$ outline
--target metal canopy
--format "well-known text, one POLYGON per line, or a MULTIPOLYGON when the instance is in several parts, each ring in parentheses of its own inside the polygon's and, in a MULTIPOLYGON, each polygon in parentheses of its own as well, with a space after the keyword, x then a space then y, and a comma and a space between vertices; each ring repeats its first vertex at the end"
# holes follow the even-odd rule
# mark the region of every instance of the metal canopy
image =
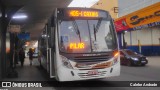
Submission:
POLYGON ((14 9, 15 8, 19 8, 19 9, 15 14, 23 13, 27 15, 28 17, 27 19, 23 20, 11 20, 10 23, 13 24, 20 24, 21 26, 21 30, 26 32, 30 32, 31 38, 31 40, 37 40, 41 33, 48 19, 51 15, 52 14, 54 9, 58 7, 67 7, 70 3, 73 0, 3 0, 4 3, 6 7, 8 12, 14 9))

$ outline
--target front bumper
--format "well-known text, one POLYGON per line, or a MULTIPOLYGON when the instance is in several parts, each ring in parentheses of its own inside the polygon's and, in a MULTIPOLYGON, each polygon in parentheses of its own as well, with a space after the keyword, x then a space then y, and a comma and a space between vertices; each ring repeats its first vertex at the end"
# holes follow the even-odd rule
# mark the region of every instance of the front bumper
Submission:
POLYGON ((132 60, 132 64, 137 65, 143 65, 148 63, 148 60, 145 60, 141 61, 143 60, 135 61, 132 60))
POLYGON ((70 81, 81 80, 96 79, 104 78, 114 76, 119 76, 120 74, 120 62, 117 62, 116 64, 108 68, 101 69, 87 70, 70 69, 63 67, 65 66, 60 66, 58 69, 58 74, 57 72, 58 76, 58 80, 61 81, 70 81), (97 70, 98 73, 97 74, 89 75, 88 72, 92 71, 96 70, 97 70))

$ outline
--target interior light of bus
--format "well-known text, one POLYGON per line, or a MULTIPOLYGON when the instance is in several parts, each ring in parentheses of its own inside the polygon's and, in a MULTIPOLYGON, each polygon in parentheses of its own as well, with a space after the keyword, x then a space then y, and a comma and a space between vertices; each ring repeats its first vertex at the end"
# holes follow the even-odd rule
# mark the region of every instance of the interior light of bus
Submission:
POLYGON ((70 45, 70 49, 84 49, 85 45, 84 43, 70 43, 69 47, 70 45))
POLYGON ((99 15, 100 14, 96 11, 84 11, 74 10, 70 10, 69 12, 69 16, 76 17, 98 17, 99 15))

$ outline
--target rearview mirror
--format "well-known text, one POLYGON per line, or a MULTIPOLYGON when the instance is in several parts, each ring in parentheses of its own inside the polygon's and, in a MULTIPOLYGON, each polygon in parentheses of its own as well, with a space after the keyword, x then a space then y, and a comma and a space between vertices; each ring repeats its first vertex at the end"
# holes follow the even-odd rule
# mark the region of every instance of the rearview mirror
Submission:
POLYGON ((110 33, 108 33, 108 34, 105 38, 106 43, 108 48, 111 49, 113 48, 113 42, 112 37, 110 33))

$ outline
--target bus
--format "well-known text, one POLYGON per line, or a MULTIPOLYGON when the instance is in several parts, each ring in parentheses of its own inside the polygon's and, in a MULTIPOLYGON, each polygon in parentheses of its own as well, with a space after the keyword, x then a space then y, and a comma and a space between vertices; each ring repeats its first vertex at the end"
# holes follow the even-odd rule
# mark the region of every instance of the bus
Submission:
POLYGON ((111 77, 120 75, 120 63, 119 50, 117 38, 116 34, 113 20, 108 12, 103 10, 87 8, 57 8, 52 15, 45 26, 45 27, 38 42, 39 54, 39 60, 42 67, 46 70, 50 77, 50 78, 54 78, 59 81, 73 81, 80 80, 97 79, 111 77))

